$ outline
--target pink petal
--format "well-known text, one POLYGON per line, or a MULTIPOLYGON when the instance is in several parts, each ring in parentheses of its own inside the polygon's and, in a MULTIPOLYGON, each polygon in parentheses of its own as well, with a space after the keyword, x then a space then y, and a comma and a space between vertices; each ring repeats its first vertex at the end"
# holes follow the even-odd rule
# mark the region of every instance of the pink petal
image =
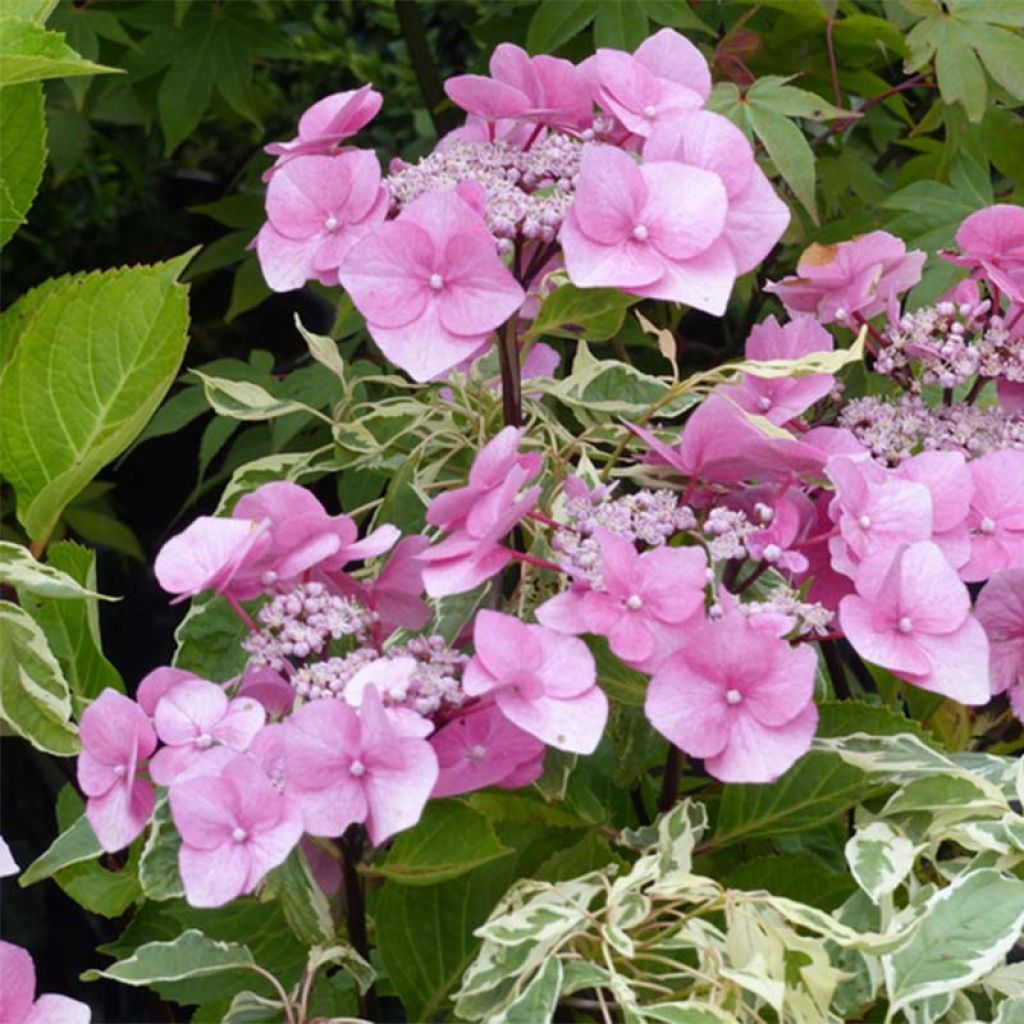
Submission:
POLYGON ((546 696, 564 700, 577 697, 591 688, 596 682, 596 668, 594 658, 586 644, 575 637, 567 636, 542 626, 530 626, 529 630, 539 642, 544 661, 537 672, 537 678, 542 682, 546 696))
POLYGON ((136 779, 132 785, 117 784, 104 795, 88 799, 86 807, 86 816, 102 848, 108 852, 116 852, 129 845, 143 830, 151 817, 155 803, 155 794, 152 786, 147 781, 136 779))
POLYGON ((86 1003, 58 994, 45 994, 40 996, 29 1013, 24 1019, 23 1024, 89 1024, 91 1017, 91 1009, 86 1003))
POLYGON ((699 50, 692 42, 671 28, 663 28, 645 40, 635 51, 635 58, 659 77, 673 81, 694 91, 706 100, 711 92, 711 76, 708 63, 699 50))
POLYGON ((160 700, 169 690, 181 682, 198 679, 194 673, 168 666, 162 666, 153 670, 145 676, 139 684, 135 697, 136 701, 149 716, 153 715, 160 700))
POLYGON ((225 713, 229 700, 219 686, 203 680, 196 679, 183 682, 174 687, 161 698, 157 706, 154 718, 157 734, 163 742, 172 745, 192 744, 202 734, 212 735, 214 729, 225 713))
POLYGON ((555 748, 583 754, 591 754, 601 740, 608 713, 608 700, 600 688, 593 686, 584 692, 568 699, 544 696, 532 701, 507 689, 499 691, 495 698, 497 705, 508 719, 520 728, 555 748))
POLYGON ((330 95, 315 103, 304 112, 298 123, 298 132, 301 139, 343 138, 354 134, 375 117, 382 104, 383 96, 366 85, 358 89, 330 95))
POLYGON ((154 572, 162 588, 170 593, 189 597, 206 589, 222 590, 247 558, 258 554, 258 547, 267 542, 264 524, 239 518, 199 517, 187 529, 170 540, 161 548, 154 563, 154 572))
POLYGON ((940 636, 924 635, 918 638, 919 647, 929 659, 931 671, 922 677, 909 680, 914 684, 967 705, 982 705, 988 703, 992 695, 989 673, 989 644, 983 629, 976 619, 970 616, 956 632, 940 636))
POLYGON ((644 165, 641 170, 647 189, 647 199, 639 215, 641 223, 646 227, 650 242, 659 252, 673 260, 686 260, 707 250, 724 230, 727 207, 726 192, 718 176, 708 171, 671 162, 658 162, 644 165))
POLYGON ((535 637, 531 629, 514 616, 484 609, 477 613, 474 623, 474 643, 477 656, 489 672, 498 680, 513 679, 525 673, 533 672, 540 668, 544 659, 544 654, 539 638, 535 637))
POLYGON ((174 822, 185 843, 199 849, 212 850, 232 841, 231 836, 234 829, 242 824, 239 819, 239 803, 237 791, 227 777, 202 776, 178 782, 170 789, 170 803, 174 822))
POLYGON ((746 690, 742 704, 745 711, 764 727, 780 727, 793 720, 813 700, 817 667, 817 656, 809 644, 792 646, 781 640, 764 642, 765 670, 754 686, 746 690))
POLYGON ((489 333, 510 317, 523 304, 525 293, 498 256, 492 243, 472 235, 455 235, 445 247, 442 275, 445 283, 438 300, 441 323, 450 332, 460 335, 476 335, 489 333))
POLYGON ((717 680, 708 678, 692 669, 683 652, 668 659, 650 681, 645 702, 645 714, 655 729, 686 753, 703 758, 720 753, 729 741, 733 720, 732 708, 725 700, 725 688, 717 680))
POLYGON ((605 247, 616 246, 632 236, 633 229, 640 222, 640 213, 648 196, 640 169, 628 154, 612 146, 601 145, 585 147, 581 160, 579 179, 572 208, 575 224, 588 241, 605 247))
POLYGON ((688 305, 716 316, 724 315, 734 283, 739 272, 733 250, 723 235, 702 253, 688 260, 665 260, 663 276, 652 282, 630 287, 626 289, 640 296, 663 299, 688 305))
POLYGON ((817 709, 813 703, 783 727, 773 729, 762 726, 753 718, 741 715, 734 720, 728 743, 723 751, 705 761, 705 767, 710 774, 722 781, 736 783, 769 782, 779 777, 807 752, 816 729, 818 718, 817 709))
POLYGON ((848 595, 839 602, 839 624, 844 634, 859 655, 869 661, 898 673, 919 676, 927 673, 931 667, 928 657, 921 649, 918 638, 911 639, 899 634, 890 621, 876 622, 875 609, 871 603, 858 595, 848 595))
POLYGON ((0 940, 0 1019, 7 1024, 21 1024, 30 1011, 34 1000, 36 983, 34 964, 30 955, 25 949, 8 942, 0 940))
POLYGON ((740 130, 725 117, 705 110, 695 110, 678 115, 669 121, 655 126, 645 143, 643 152, 645 161, 674 161, 711 172, 720 179, 730 199, 741 194, 751 179, 755 163, 750 143, 740 130))
POLYGON ((583 594, 574 590, 568 590, 551 598, 534 611, 539 622, 550 629, 569 634, 578 634, 586 632, 587 628, 582 611, 583 594))
POLYGON ((352 189, 351 163, 345 155, 334 157, 314 155, 305 155, 294 158, 274 174, 267 188, 266 207, 269 221, 277 233, 293 240, 304 240, 323 231, 327 217, 340 215, 352 189))
POLYGON ((520 90, 509 84, 479 75, 462 75, 449 78, 444 85, 445 92, 456 105, 469 113, 492 121, 504 118, 513 118, 530 108, 528 99, 520 90))
POLYGON ((734 262, 737 275, 747 273, 763 261, 781 238, 790 222, 789 208, 777 194, 763 171, 754 165, 749 181, 743 191, 730 198, 723 238, 728 246, 734 262))
POLYGON ((145 712, 132 700, 108 687, 85 711, 80 721, 79 734, 84 749, 100 763, 113 766, 131 764, 150 755, 156 746, 156 736, 145 712))
POLYGON ((678 548, 660 547, 644 553, 638 558, 633 580, 641 596, 645 612, 663 622, 678 624, 687 620, 703 607, 707 562, 703 549, 696 547, 684 547, 678 548))
POLYGON ((188 903, 194 907, 220 907, 230 902, 245 892, 250 870, 251 857, 246 843, 236 842, 229 838, 223 844, 211 849, 200 849, 184 843, 179 852, 179 868, 188 903))
POLYGON ((261 883, 268 872, 282 863, 299 843, 303 832, 302 815, 298 807, 284 809, 280 820, 277 824, 253 833, 247 843, 250 859, 249 870, 246 882, 246 891, 251 892, 261 883))
POLYGON ((374 770, 367 775, 366 792, 368 806, 367 827, 372 841, 377 846, 390 836, 413 825, 418 821, 438 777, 438 765, 436 755, 427 740, 407 739, 402 742, 403 766, 396 770, 374 770))

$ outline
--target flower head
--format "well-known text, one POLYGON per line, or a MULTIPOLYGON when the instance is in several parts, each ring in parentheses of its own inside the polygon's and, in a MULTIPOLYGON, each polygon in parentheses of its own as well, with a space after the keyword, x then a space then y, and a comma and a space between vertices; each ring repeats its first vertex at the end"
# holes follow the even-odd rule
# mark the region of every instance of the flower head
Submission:
POLYGON ((960 254, 942 253, 952 262, 972 269, 972 277, 985 277, 1013 302, 1024 303, 1024 207, 1008 204, 996 204, 971 214, 961 224, 956 235, 956 241, 961 250, 960 254))
POLYGON ((91 1017, 90 1008, 84 1003, 61 995, 47 994, 35 997, 36 980, 34 964, 30 955, 25 949, 5 941, 0 941, 0 1020, 5 1024, 89 1024, 91 1017))

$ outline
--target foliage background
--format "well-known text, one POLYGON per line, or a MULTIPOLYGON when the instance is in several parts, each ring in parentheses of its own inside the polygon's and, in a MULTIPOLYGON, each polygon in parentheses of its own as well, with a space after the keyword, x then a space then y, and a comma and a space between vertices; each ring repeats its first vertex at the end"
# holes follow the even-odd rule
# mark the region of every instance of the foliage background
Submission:
MULTIPOLYGON (((49 164, 28 221, 2 251, 3 307, 45 279, 72 272, 169 259, 199 244, 204 248, 190 267, 192 327, 186 367, 215 363, 220 375, 256 379, 276 388, 302 387, 309 353, 292 324, 296 310, 311 330, 344 338, 354 353, 366 342, 330 293, 316 288, 274 297, 265 289, 248 246, 262 219, 263 143, 292 136, 297 115, 316 98, 370 81, 385 95, 385 108, 363 137, 383 158, 415 159, 460 119, 441 94, 439 82, 452 74, 481 69, 493 45, 506 40, 580 60, 600 44, 630 49, 663 23, 687 32, 713 60, 717 107, 747 127, 783 178, 795 219, 784 244, 759 272, 761 278, 781 276, 807 242, 840 240, 882 226, 930 252, 948 243, 964 214, 994 201, 1024 201, 1024 41, 1010 30, 1024 23, 1019 0, 768 0, 759 4, 710 0, 467 0, 418 3, 360 0, 62 0, 48 21, 82 56, 126 73, 46 82, 49 164), (793 84, 820 99, 820 104, 766 88, 763 76, 797 76, 793 84), (847 109, 871 101, 857 121, 832 114, 831 104, 847 109)), ((162 541, 188 517, 214 509, 219 489, 236 466, 294 440, 268 425, 244 426, 212 415, 194 381, 186 378, 135 446, 69 509, 62 528, 99 549, 100 589, 126 598, 102 609, 106 653, 129 683, 170 658, 179 611, 168 607, 148 568, 162 541)), ((87 914, 53 885, 21 890, 9 882, 4 884, 5 930, 36 954, 41 990, 66 992, 93 1003, 99 1020, 173 1019, 142 995, 106 982, 84 986, 77 976, 95 960, 94 947, 119 933, 118 922, 87 914), (61 957, 46 955, 45 934, 60 935, 61 957)), ((65 780, 49 761, 19 742, 4 742, 5 774, 32 784, 4 787, 3 829, 22 865, 46 848, 54 831, 46 808, 65 780)), ((689 313, 677 330, 687 341, 681 374, 736 356, 750 324, 770 311, 750 280, 742 284, 724 322, 689 313)), ((8 487, 2 491, 5 538, 19 539, 8 487)), ((941 270, 920 285, 921 296, 938 294, 945 282, 941 270)), ((373 481, 341 479, 342 503, 373 481)), ((629 351, 641 363, 655 354, 629 351)))

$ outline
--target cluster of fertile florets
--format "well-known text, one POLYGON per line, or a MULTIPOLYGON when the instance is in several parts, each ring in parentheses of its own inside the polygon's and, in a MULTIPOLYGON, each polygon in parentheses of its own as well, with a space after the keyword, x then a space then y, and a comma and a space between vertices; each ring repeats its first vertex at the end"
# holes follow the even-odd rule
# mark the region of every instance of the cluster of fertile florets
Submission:
POLYGON ((374 153, 342 144, 375 117, 382 97, 368 88, 326 97, 304 114, 295 140, 267 147, 278 161, 267 173, 266 222, 255 243, 265 278, 274 290, 291 290, 313 280, 344 287, 383 354, 418 381, 433 380, 485 352, 497 330, 531 316, 527 295, 540 292, 546 275, 562 265, 573 283, 582 287, 609 287, 686 304, 720 316, 737 277, 756 266, 780 238, 789 221, 789 212, 757 165, 750 142, 729 120, 704 108, 712 87, 709 65, 693 44, 669 28, 644 42, 633 54, 605 48, 579 66, 503 43, 492 56, 489 76, 462 75, 446 82, 448 97, 468 114, 467 121, 415 165, 396 160, 385 178, 374 153))

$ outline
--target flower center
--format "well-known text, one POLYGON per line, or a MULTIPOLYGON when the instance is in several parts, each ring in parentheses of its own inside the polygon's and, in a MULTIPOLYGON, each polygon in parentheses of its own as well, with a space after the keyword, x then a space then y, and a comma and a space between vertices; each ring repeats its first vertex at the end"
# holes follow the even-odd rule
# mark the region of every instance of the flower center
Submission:
POLYGON ((764 548, 763 555, 763 560, 771 563, 776 561, 781 557, 782 551, 778 545, 774 544, 769 544, 764 548))
POLYGON ((632 234, 635 240, 642 242, 647 240, 649 236, 648 228, 642 224, 638 224, 633 229, 632 234))
POLYGON ((643 113, 646 118, 653 118, 656 114, 656 106, 648 104, 643 109, 643 113))
POLYGON ((469 760, 475 762, 480 762, 486 757, 487 751, 483 745, 477 744, 470 748, 467 755, 469 760))
POLYGON ((246 841, 248 837, 248 834, 246 830, 240 827, 236 827, 232 833, 232 837, 235 841, 240 843, 246 841))
POLYGON ((758 401, 759 408, 763 411, 766 411, 770 409, 772 405, 772 399, 766 396, 762 396, 758 401))
POLYGON ((912 620, 908 616, 904 616, 899 619, 898 626, 899 631, 904 634, 907 634, 911 632, 913 628, 912 620))
POLYGON ((360 777, 364 775, 366 770, 365 765, 361 761, 357 759, 350 764, 349 770, 351 775, 356 777, 360 777))
POLYGON ((992 519, 986 516, 981 520, 980 527, 980 531, 985 534, 993 534, 996 530, 996 524, 992 519))
POLYGON ((336 231, 339 225, 337 218, 333 215, 329 215, 324 221, 324 229, 328 232, 332 232, 336 231))
POLYGON ((127 768, 124 764, 119 764, 114 766, 112 770, 114 775, 119 778, 125 777, 127 773, 127 768))
POLYGON ((625 602, 628 609, 636 611, 643 607, 643 600, 638 594, 631 594, 625 602))
POLYGON ((865 514, 859 517, 858 522, 861 528, 865 530, 869 529, 872 525, 872 521, 871 517, 865 514))
POLYGON ((195 739, 195 746, 200 749, 206 749, 212 746, 214 741, 212 736, 207 733, 202 733, 195 739))
POLYGON ((444 286, 444 278, 439 274, 435 273, 430 276, 429 283, 430 288, 436 291, 441 290, 444 286))
POLYGON ((727 703, 731 705, 738 705, 743 699, 743 695, 738 689, 731 689, 726 692, 725 697, 727 703))

